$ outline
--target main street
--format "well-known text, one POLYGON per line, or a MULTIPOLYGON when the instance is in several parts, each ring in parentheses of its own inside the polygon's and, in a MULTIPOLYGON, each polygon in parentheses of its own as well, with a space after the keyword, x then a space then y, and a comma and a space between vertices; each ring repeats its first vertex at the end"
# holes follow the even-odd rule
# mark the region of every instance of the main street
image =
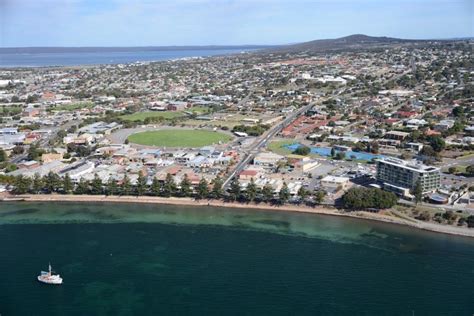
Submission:
MULTIPOLYGON (((57 137, 58 132, 61 130, 67 130, 74 125, 79 125, 82 121, 83 120, 78 120, 76 121, 69 121, 66 123, 59 127, 55 127, 50 130, 51 132, 45 137, 41 139, 38 143, 38 147, 42 149, 46 148, 50 140, 51 140, 57 137)), ((16 164, 27 159, 28 155, 28 153, 25 149, 25 152, 21 154, 11 158, 11 162, 16 164)))
POLYGON ((311 102, 311 103, 303 107, 292 113, 282 121, 263 134, 245 153, 245 157, 239 162, 231 173, 227 177, 224 182, 224 189, 227 189, 231 181, 235 176, 239 174, 261 149, 265 147, 270 139, 279 133, 295 119, 302 114, 310 109, 314 106, 316 102, 311 102))

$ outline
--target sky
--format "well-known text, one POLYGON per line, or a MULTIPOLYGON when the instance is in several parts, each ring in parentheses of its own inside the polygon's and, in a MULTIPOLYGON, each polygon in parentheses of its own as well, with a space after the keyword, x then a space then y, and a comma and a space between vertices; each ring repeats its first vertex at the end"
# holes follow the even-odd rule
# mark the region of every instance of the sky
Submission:
POLYGON ((281 44, 293 43, 358 34, 416 39, 426 39, 464 37, 474 37, 474 0, 167 0, 0 0, 0 47, 63 46, 137 46, 281 44))

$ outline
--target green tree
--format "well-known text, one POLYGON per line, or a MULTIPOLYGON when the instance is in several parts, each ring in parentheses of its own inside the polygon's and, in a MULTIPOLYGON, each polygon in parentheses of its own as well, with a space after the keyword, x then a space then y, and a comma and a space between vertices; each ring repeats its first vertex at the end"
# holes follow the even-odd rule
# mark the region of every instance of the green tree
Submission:
POLYGON ((274 190, 272 186, 268 183, 267 184, 266 183, 262 189, 262 193, 263 201, 267 203, 272 201, 274 196, 274 190))
POLYGON ((416 205, 422 201, 422 188, 420 180, 418 180, 413 190, 412 191, 413 196, 414 194, 415 200, 416 205))
POLYGON ((212 197, 216 199, 220 199, 223 195, 223 183, 222 179, 218 176, 217 177, 213 179, 212 184, 213 184, 212 191, 212 197))
POLYGON ((229 195, 229 199, 232 201, 235 201, 240 199, 241 195, 241 189, 240 184, 237 178, 233 178, 233 179, 230 185, 229 195))
POLYGON ((286 204, 290 197, 290 192, 286 183, 287 182, 284 182, 282 188, 280 189, 279 196, 279 203, 282 204, 286 204))
POLYGON ((37 194, 43 189, 43 182, 41 177, 39 173, 35 173, 33 180, 32 187, 32 193, 37 194))
POLYGON ((144 175, 142 171, 139 171, 138 176, 136 188, 137 194, 139 196, 141 196, 145 194, 147 190, 147 179, 144 175))
POLYGON ((428 140, 430 145, 433 149, 434 151, 439 153, 440 152, 445 149, 446 145, 444 139, 438 136, 432 136, 428 138, 428 140))
POLYGON ((469 228, 473 228, 474 226, 474 215, 469 215, 471 216, 467 217, 467 224, 469 228))
POLYGON ((453 166, 448 168, 448 173, 453 174, 455 174, 457 170, 457 168, 453 166))
POLYGON ((191 187, 191 183, 187 174, 185 174, 180 184, 180 195, 184 197, 188 197, 191 195, 192 191, 191 187))
POLYGON ((152 181, 151 188, 151 194, 154 196, 160 196, 162 192, 162 186, 158 179, 155 176, 152 181))
POLYGON ((162 191, 164 197, 170 197, 175 195, 177 188, 176 189, 176 184, 173 177, 170 173, 168 173, 165 180, 162 191))
POLYGON ((127 174, 125 174, 120 187, 122 196, 123 195, 130 195, 132 192, 132 187, 130 179, 127 174))
POLYGON ((253 178, 252 177, 249 183, 246 188, 245 196, 246 200, 251 202, 254 201, 258 193, 258 189, 253 178))
POLYGON ((82 195, 83 194, 87 194, 89 191, 89 183, 86 179, 82 178, 81 178, 78 183, 74 192, 74 194, 82 195))
POLYGON ((311 150, 309 147, 301 145, 302 146, 298 146, 293 152, 293 154, 301 155, 306 156, 310 154, 311 150))
POLYGON ((205 178, 201 178, 197 188, 196 197, 198 199, 203 199, 208 197, 209 195, 209 185, 205 178))
POLYGON ((4 162, 7 161, 7 155, 5 151, 1 148, 0 149, 0 162, 4 162))
POLYGON ((390 192, 387 192, 379 189, 373 188, 353 187, 346 192, 342 197, 342 203, 345 208, 351 210, 378 209, 386 209, 391 207, 396 204, 398 199, 396 195, 390 192))
POLYGON ((326 192, 323 190, 317 190, 319 191, 315 191, 313 195, 314 197, 314 202, 317 204, 322 204, 326 195, 326 192))
POLYGON ((118 194, 119 190, 117 182, 113 177, 109 177, 108 182, 107 180, 106 193, 109 195, 114 195, 118 194))
POLYGON ((309 193, 303 186, 301 186, 298 191, 297 193, 301 200, 303 201, 308 197, 309 193))
POLYGON ((59 191, 61 188, 62 182, 59 176, 55 173, 51 171, 43 178, 44 189, 46 193, 50 193, 59 191))
POLYGON ((94 177, 91 183, 91 194, 96 195, 104 194, 103 193, 103 185, 102 181, 98 175, 99 174, 94 174, 94 177))
POLYGON ((14 193, 17 194, 23 194, 27 193, 30 189, 31 183, 31 179, 22 175, 20 175, 16 177, 15 176, 13 186, 14 184, 14 193))
POLYGON ((19 155, 24 153, 24 147, 22 146, 16 145, 13 149, 12 151, 14 155, 19 155))
POLYGON ((31 144, 28 150, 28 157, 27 155, 28 160, 38 160, 40 156, 44 153, 44 150, 39 149, 38 145, 35 143, 36 144, 31 144))
POLYGON ((63 179, 63 189, 64 193, 69 194, 73 189, 73 184, 71 179, 69 175, 69 173, 66 173, 63 179))
POLYGON ((467 175, 472 177, 473 175, 474 177, 474 165, 469 165, 471 166, 466 167, 466 173, 467 175))

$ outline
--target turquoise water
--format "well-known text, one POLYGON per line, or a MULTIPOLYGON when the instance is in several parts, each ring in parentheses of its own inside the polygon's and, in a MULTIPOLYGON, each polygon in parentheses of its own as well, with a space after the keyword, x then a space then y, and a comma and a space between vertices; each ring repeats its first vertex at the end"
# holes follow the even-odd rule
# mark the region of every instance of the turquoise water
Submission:
MULTIPOLYGON (((352 159, 370 161, 375 158, 385 158, 385 156, 383 155, 371 154, 372 153, 361 152, 347 151, 344 156, 348 159, 352 159)), ((321 156, 330 157, 331 155, 331 148, 327 147, 311 147, 311 153, 317 154, 321 156)), ((285 146, 287 148, 292 151, 293 151, 301 145, 297 143, 285 146)))
POLYGON ((0 284, 0 315, 186 315, 190 314, 305 315, 471 315, 474 311, 474 240, 414 230, 405 227, 346 218, 315 215, 202 207, 198 208, 189 207, 113 204, 36 204, 32 203, 4 204, 0 205, 0 268, 4 272, 0 284), (64 278, 64 285, 56 287, 40 284, 34 280, 41 269, 46 269, 49 261, 64 278))

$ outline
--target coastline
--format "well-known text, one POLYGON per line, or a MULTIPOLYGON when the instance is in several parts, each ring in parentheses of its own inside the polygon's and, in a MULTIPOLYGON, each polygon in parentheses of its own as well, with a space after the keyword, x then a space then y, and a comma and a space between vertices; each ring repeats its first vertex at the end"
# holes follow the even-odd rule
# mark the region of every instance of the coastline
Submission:
POLYGON ((427 231, 452 235, 468 237, 474 237, 474 229, 452 226, 442 225, 428 222, 424 222, 414 219, 404 219, 400 217, 389 216, 382 213, 374 213, 361 211, 347 212, 341 211, 337 209, 325 206, 318 206, 314 207, 291 205, 284 205, 278 206, 274 205, 250 203, 246 204, 234 202, 226 202, 219 200, 197 200, 190 198, 172 198, 144 196, 116 196, 94 195, 61 195, 57 194, 47 195, 38 195, 26 194, 24 195, 4 195, 0 200, 6 202, 59 202, 126 203, 162 204, 167 205, 199 206, 201 207, 206 206, 242 209, 253 209, 262 211, 287 212, 305 213, 335 216, 340 216, 382 222, 411 227, 427 231))

